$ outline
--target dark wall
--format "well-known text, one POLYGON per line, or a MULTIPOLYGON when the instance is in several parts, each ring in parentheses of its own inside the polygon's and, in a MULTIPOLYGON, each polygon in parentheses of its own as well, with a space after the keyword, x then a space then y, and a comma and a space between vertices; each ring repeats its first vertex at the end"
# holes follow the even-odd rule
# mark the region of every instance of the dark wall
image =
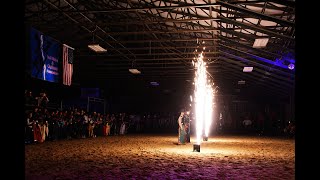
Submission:
POLYGON ((181 84, 181 82, 176 82, 174 85, 169 82, 158 82, 161 84, 158 86, 152 86, 149 81, 140 80, 136 81, 118 81, 110 81, 104 90, 104 94, 110 104, 110 110, 113 111, 140 112, 170 112, 179 111, 182 107, 187 105, 189 101, 190 89, 186 86, 181 84))
POLYGON ((30 90, 33 92, 33 96, 38 96, 41 91, 45 91, 50 99, 66 99, 80 97, 81 93, 80 87, 76 86, 66 86, 60 83, 56 83, 45 81, 39 79, 33 78, 26 74, 25 79, 24 86, 26 90, 30 90))

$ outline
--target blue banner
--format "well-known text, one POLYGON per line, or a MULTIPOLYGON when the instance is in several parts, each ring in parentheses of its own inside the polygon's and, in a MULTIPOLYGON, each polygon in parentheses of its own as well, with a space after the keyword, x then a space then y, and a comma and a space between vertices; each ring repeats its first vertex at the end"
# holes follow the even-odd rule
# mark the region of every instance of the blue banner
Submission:
POLYGON ((37 78, 47 81, 54 82, 59 82, 59 60, 61 57, 61 44, 57 41, 50 37, 45 35, 39 31, 33 28, 31 28, 30 33, 31 65, 31 76, 37 78))

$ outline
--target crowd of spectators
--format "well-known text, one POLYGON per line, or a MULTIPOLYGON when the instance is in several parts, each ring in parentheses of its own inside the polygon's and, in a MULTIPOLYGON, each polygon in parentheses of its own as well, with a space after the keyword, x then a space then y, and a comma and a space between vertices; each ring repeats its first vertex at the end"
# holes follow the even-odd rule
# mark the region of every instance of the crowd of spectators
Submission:
MULTIPOLYGON (((169 129, 169 132, 176 132, 178 127, 177 120, 180 112, 164 113, 139 113, 141 114, 110 112, 105 114, 93 111, 88 113, 85 109, 75 106, 71 108, 62 109, 62 107, 49 107, 48 105, 50 101, 45 91, 41 91, 38 96, 34 97, 31 91, 25 90, 25 143, 40 143, 48 140, 53 141, 61 139, 88 138, 94 138, 100 136, 123 135, 130 133, 157 132, 155 131, 160 129, 160 132, 165 132, 169 129)), ((270 122, 270 127, 272 127, 274 132, 278 131, 282 134, 294 137, 295 133, 295 126, 294 122, 289 122, 285 127, 281 126, 280 120, 276 118, 271 118, 267 119, 261 112, 256 116, 249 116, 248 114, 242 119, 241 126, 248 131, 255 130, 259 135, 263 135, 268 126, 266 122, 270 122)), ((220 131, 223 130, 224 122, 226 120, 221 113, 217 113, 217 120, 214 124, 216 131, 220 131)), ((194 125, 194 121, 191 130, 194 131, 194 125)))
POLYGON ((31 91, 26 91, 25 100, 26 109, 25 114, 25 143, 40 143, 48 140, 53 141, 61 139, 88 138, 92 138, 100 136, 123 135, 129 133, 139 133, 154 129, 171 129, 176 127, 176 116, 174 113, 170 114, 148 113, 141 114, 117 113, 108 113, 104 114, 97 112, 88 112, 83 109, 74 107, 62 110, 61 108, 49 108, 48 106, 49 99, 44 91, 37 97, 33 97, 31 91))

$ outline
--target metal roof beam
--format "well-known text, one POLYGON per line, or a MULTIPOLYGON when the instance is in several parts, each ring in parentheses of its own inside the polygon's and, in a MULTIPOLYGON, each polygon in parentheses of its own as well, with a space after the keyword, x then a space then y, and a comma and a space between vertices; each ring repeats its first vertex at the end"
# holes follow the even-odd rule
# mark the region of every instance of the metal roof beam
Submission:
POLYGON ((242 7, 235 5, 219 0, 215 1, 220 5, 234 10, 242 12, 246 14, 249 14, 255 17, 268 20, 271 21, 284 25, 288 25, 293 27, 295 26, 295 22, 290 21, 279 18, 264 14, 256 12, 247 8, 242 7))
POLYGON ((289 40, 290 41, 294 41, 295 39, 295 38, 277 33, 273 31, 268 30, 260 27, 254 26, 249 24, 234 20, 220 16, 221 22, 223 22, 239 26, 246 28, 248 28, 256 31, 259 32, 270 35, 271 36, 277 37, 283 39, 289 40))

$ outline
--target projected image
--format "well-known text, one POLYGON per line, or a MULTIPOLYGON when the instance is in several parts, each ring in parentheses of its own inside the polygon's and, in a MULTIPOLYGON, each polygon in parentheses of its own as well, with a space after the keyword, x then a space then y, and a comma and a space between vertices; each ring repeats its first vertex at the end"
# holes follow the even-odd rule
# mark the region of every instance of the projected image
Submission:
POLYGON ((59 59, 61 56, 61 50, 60 43, 50 37, 45 35, 39 31, 31 27, 30 31, 30 35, 31 65, 31 76, 40 79, 47 81, 54 82, 58 82, 59 80, 59 59))

